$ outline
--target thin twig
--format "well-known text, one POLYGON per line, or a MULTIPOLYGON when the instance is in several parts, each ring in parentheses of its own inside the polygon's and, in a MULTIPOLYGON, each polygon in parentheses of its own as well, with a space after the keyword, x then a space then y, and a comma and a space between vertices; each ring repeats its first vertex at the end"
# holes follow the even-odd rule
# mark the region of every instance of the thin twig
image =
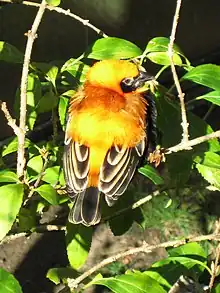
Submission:
MULTIPOLYGON (((89 20, 81 18, 81 17, 73 13, 68 9, 69 10, 66 10, 60 7, 50 6, 51 5, 46 5, 46 9, 51 10, 49 11, 54 11, 58 13, 63 14, 72 18, 82 23, 83 25, 88 27, 95 31, 97 34, 103 37, 109 37, 104 32, 89 22, 89 20)), ((28 6, 39 7, 40 5, 39 3, 27 1, 23 1, 18 3, 21 4, 28 6)), ((14 3, 13 0, 0 0, 0 2, 10 3, 14 3)))
POLYGON ((8 108, 7 107, 6 102, 2 102, 0 99, 0 107, 4 114, 8 124, 13 130, 15 134, 15 135, 19 136, 21 133, 21 129, 17 126, 16 121, 17 120, 13 119, 9 112, 8 108))
POLYGON ((154 250, 159 248, 176 247, 183 245, 190 242, 199 242, 207 240, 215 240, 220 241, 220 234, 218 234, 214 233, 214 234, 205 235, 187 238, 179 240, 175 240, 162 243, 154 245, 150 245, 150 246, 145 243, 145 244, 139 247, 130 249, 126 251, 107 258, 91 268, 75 279, 69 279, 67 280, 69 288, 72 290, 78 287, 79 284, 85 279, 91 275, 105 266, 116 261, 121 258, 131 255, 136 254, 141 252, 146 253, 150 253, 154 250))
POLYGON ((41 155, 44 160, 44 163, 40 172, 34 184, 30 190, 28 195, 26 199, 23 204, 25 206, 29 200, 33 195, 35 191, 35 190, 39 185, 42 179, 42 177, 43 177, 49 161, 48 157, 49 155, 49 153, 43 149, 41 155))
MULTIPOLYGON (((44 225, 40 225, 34 228, 33 229, 31 232, 43 233, 48 232, 62 231, 66 231, 66 226, 60 225, 53 225, 48 224, 44 225)), ((22 233, 12 234, 14 235, 9 235, 5 237, 0 241, 0 245, 6 243, 8 243, 17 239, 21 237, 26 237, 30 235, 30 232, 20 232, 22 233)), ((13 232, 13 231, 14 230, 10 231, 13 232)))
POLYGON ((114 218, 130 210, 133 210, 143 205, 147 202, 151 200, 154 196, 155 197, 163 192, 165 190, 157 190, 150 194, 134 203, 132 205, 125 208, 117 211, 113 214, 104 218, 103 218, 101 222, 105 222, 109 220, 110 219, 114 218))
POLYGON ((19 126, 21 131, 22 131, 18 137, 18 145, 17 168, 17 174, 19 178, 23 178, 24 176, 25 162, 26 162, 25 157, 25 147, 24 149, 26 130, 26 122, 27 100, 27 87, 29 68, 30 61, 32 50, 33 44, 35 40, 37 37, 37 31, 45 11, 46 6, 46 2, 47 1, 43 0, 39 6, 39 9, 36 16, 31 29, 26 34, 28 38, 27 41, 24 58, 21 81, 20 107, 20 121, 19 126))
POLYGON ((175 14, 173 19, 173 23, 168 50, 168 55, 170 59, 171 68, 175 85, 177 89, 178 95, 180 101, 181 111, 182 121, 181 125, 183 130, 182 139, 182 143, 186 143, 189 139, 189 135, 188 130, 189 124, 187 120, 186 110, 185 106, 184 97, 185 94, 182 91, 179 80, 177 74, 173 59, 173 49, 175 38, 178 23, 180 10, 181 6, 182 0, 177 0, 177 2, 175 14))
POLYGON ((220 130, 218 130, 218 131, 210 133, 210 134, 203 136, 195 138, 196 139, 188 140, 187 142, 178 144, 178 145, 171 147, 165 150, 165 154, 170 154, 174 152, 178 152, 184 150, 189 150, 191 147, 202 143, 215 138, 220 138, 220 130))
MULTIPOLYGON (((217 246, 215 256, 215 262, 212 262, 211 265, 211 270, 212 272, 209 284, 209 287, 210 293, 212 289, 215 281, 215 279, 218 274, 220 270, 220 242, 217 246)), ((216 224, 215 234, 216 234, 220 233, 220 219, 219 219, 216 224)))

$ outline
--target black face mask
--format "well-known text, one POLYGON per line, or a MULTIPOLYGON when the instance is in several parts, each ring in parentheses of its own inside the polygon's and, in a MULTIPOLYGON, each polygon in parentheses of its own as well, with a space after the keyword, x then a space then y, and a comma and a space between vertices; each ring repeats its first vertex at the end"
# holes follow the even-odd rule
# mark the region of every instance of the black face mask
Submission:
POLYGON ((121 88, 124 93, 128 93, 134 91, 139 88, 143 87, 146 81, 153 80, 154 78, 154 76, 153 76, 148 73, 144 71, 140 71, 138 75, 136 77, 132 78, 128 77, 123 79, 120 84, 121 88))

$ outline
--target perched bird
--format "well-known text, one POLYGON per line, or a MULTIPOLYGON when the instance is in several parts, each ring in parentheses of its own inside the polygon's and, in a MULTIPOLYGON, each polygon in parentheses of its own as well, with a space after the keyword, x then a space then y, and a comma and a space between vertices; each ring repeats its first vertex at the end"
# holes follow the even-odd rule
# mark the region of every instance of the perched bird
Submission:
POLYGON ((69 195, 74 201, 73 207, 69 215, 69 221, 75 224, 81 223, 87 226, 94 225, 99 222, 101 217, 100 208, 100 198, 101 194, 105 194, 105 199, 108 205, 112 206, 116 201, 125 191, 133 176, 136 169, 149 147, 149 143, 155 145, 155 138, 156 128, 155 124, 156 118, 156 110, 154 101, 151 95, 147 94, 143 88, 144 84, 148 81, 154 78, 143 69, 139 69, 137 65, 129 61, 123 60, 104 60, 96 63, 91 67, 87 74, 85 83, 76 93, 70 101, 69 112, 69 116, 66 129, 64 155, 63 159, 64 167, 64 172, 67 188, 69 195))

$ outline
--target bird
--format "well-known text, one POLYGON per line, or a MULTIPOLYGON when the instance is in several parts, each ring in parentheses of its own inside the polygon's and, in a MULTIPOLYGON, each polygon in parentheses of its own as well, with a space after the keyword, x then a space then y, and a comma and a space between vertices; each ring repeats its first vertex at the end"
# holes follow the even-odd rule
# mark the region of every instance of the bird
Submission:
POLYGON ((108 59, 95 62, 88 70, 84 84, 79 87, 70 101, 64 143, 63 167, 67 193, 74 202, 68 217, 69 222, 89 226, 98 224, 101 219, 100 200, 103 195, 108 206, 113 206, 119 197, 124 193, 133 177, 136 170, 148 151, 150 147, 154 148, 156 144, 156 122, 157 112, 154 97, 146 90, 145 83, 155 79, 144 68, 129 60, 121 60, 108 59))

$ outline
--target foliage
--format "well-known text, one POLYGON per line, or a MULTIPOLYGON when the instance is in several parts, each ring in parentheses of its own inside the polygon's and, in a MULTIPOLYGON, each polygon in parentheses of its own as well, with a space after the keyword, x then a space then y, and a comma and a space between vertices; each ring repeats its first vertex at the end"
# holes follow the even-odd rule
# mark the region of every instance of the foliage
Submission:
MULTIPOLYGON (((40 215, 40 206, 48 207, 52 205, 67 205, 67 196, 61 192, 65 184, 63 176, 62 163, 63 135, 61 140, 57 133, 57 128, 62 132, 65 128, 66 113, 69 100, 78 86, 84 82, 86 74, 89 68, 89 59, 103 60, 109 58, 147 60, 163 66, 157 77, 169 66, 170 62, 167 52, 169 40, 163 37, 158 37, 150 40, 144 52, 134 44, 126 40, 111 37, 98 40, 92 45, 77 59, 72 58, 58 65, 56 62, 46 63, 31 62, 28 80, 27 105, 28 105, 27 120, 29 131, 34 130, 36 124, 44 113, 52 114, 54 132, 48 140, 36 142, 26 138, 25 146, 27 150, 26 181, 20 183, 14 170, 15 163, 11 168, 7 168, 7 162, 14 158, 14 154, 17 150, 17 138, 13 137, 4 143, 1 151, 0 195, 1 199, 0 216, 0 238, 3 239, 13 226, 19 231, 32 231, 40 223, 35 221, 40 215), (38 208, 32 198, 33 193, 38 195, 38 208)), ((166 190, 165 200, 161 197, 160 209, 152 209, 153 201, 144 205, 140 208, 123 214, 124 221, 110 219, 110 227, 115 234, 120 235, 129 229, 134 221, 143 227, 151 226, 152 217, 156 217, 155 222, 160 225, 164 225, 166 211, 173 211, 175 220, 181 217, 181 211, 178 207, 177 201, 167 197, 173 193, 177 194, 182 189, 187 188, 191 195, 194 186, 190 178, 201 175, 200 182, 204 188, 208 187, 220 191, 220 145, 216 138, 201 145, 197 146, 191 151, 168 155, 163 172, 158 172, 154 167, 146 164, 138 171, 147 178, 162 192, 166 190), (164 219, 159 219, 162 214, 164 219)), ((169 249, 167 258, 155 263, 149 268, 143 268, 143 272, 126 270, 125 274, 109 277, 97 276, 90 282, 85 284, 85 288, 95 284, 105 286, 114 292, 132 292, 136 293, 147 292, 167 292, 181 275, 189 275, 198 283, 205 270, 210 273, 207 263, 207 255, 198 243, 190 243, 178 248, 169 249)), ((47 277, 56 284, 66 281, 68 277, 74 277, 80 272, 75 272, 86 262, 92 239, 92 228, 67 224, 66 243, 67 252, 71 268, 53 268, 48 272, 47 277)), ((178 46, 174 45, 174 63, 185 70, 181 81, 187 80, 206 86, 210 92, 195 98, 194 103, 202 99, 218 106, 220 105, 220 66, 209 64, 193 67, 178 46)), ((181 122, 179 105, 177 99, 171 99, 167 89, 158 86, 153 89, 158 111, 158 128, 162 136, 160 144, 165 148, 179 143, 181 139, 181 122)), ((122 198, 117 205, 110 210, 104 206, 104 218, 130 205, 147 194, 140 185, 134 189, 131 185, 132 196, 122 198)), ((0 60, 19 64, 23 63, 23 53, 11 45, 5 42, 0 42, 0 60)), ((191 138, 207 134, 213 131, 210 125, 200 118, 192 113, 188 112, 191 138)), ((0 274, 0 282, 1 292, 21 292, 21 288, 13 276, 1 269, 0 274)), ((15 109, 19 109, 19 89, 15 103, 15 109)), ((57 1, 46 1, 55 6, 61 2, 57 1)))

